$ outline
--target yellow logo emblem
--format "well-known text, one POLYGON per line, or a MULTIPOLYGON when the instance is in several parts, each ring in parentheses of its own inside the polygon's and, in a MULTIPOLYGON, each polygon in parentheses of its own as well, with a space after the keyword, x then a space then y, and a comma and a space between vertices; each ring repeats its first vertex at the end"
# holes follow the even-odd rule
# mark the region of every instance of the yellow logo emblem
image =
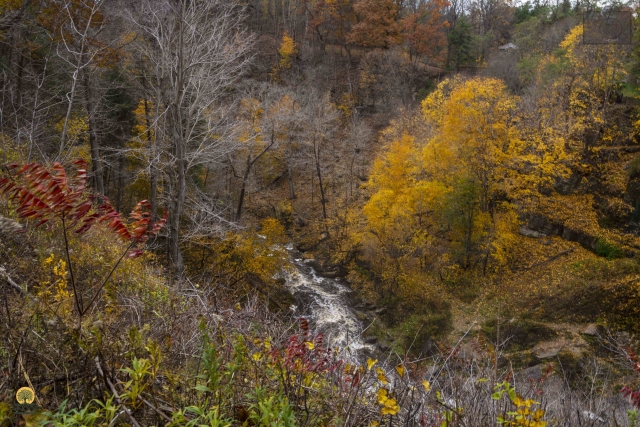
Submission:
POLYGON ((32 388, 26 387, 21 387, 16 393, 16 400, 17 400, 19 404, 31 404, 35 399, 35 393, 32 388))

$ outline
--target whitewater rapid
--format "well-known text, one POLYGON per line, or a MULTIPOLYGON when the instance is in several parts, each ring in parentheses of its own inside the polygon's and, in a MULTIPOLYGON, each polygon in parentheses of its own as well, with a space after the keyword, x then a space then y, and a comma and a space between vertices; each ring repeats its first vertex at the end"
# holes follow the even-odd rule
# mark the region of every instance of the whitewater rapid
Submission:
POLYGON ((297 302, 292 308, 294 315, 305 317, 310 321, 315 332, 323 334, 328 345, 333 348, 337 347, 345 359, 360 362, 375 350, 375 346, 365 343, 362 337, 364 326, 358 319, 355 312, 351 307, 351 300, 350 295, 352 291, 341 278, 330 278, 320 277, 314 269, 309 264, 310 260, 304 260, 299 252, 295 250, 293 244, 285 245, 295 269, 285 276, 286 285, 294 296, 297 302))

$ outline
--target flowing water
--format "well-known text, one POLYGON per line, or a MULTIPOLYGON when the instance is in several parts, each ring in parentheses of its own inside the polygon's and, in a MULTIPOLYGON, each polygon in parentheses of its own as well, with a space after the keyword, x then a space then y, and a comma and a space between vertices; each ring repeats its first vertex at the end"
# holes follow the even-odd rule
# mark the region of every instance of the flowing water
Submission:
POLYGON ((286 277, 286 284, 297 300, 297 304, 293 308, 294 314, 306 317, 316 332, 321 333, 325 336, 325 341, 332 347, 337 347, 344 353, 344 357, 355 362, 360 362, 375 350, 374 346, 365 343, 362 337, 363 327, 352 308, 351 290, 342 278, 326 278, 318 276, 317 272, 308 264, 309 260, 303 260, 301 254, 294 249, 292 244, 285 246, 290 254, 292 263, 297 268, 286 277))

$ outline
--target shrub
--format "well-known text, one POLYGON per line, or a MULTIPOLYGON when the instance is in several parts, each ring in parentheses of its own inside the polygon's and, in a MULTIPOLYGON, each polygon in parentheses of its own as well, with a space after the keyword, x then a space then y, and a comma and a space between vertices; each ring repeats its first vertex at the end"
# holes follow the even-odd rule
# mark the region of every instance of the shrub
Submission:
POLYGON ((597 240, 595 248, 595 252, 599 255, 611 260, 612 259, 621 258, 624 256, 624 252, 620 247, 613 243, 611 243, 602 238, 597 240))

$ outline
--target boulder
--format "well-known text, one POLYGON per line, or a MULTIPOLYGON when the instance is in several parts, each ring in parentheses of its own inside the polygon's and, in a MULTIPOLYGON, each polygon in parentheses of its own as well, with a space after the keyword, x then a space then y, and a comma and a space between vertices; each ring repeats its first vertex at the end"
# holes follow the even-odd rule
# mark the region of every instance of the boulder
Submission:
POLYGON ((562 195, 566 195, 573 194, 580 186, 583 181, 583 176, 577 173, 573 173, 572 175, 567 178, 561 178, 556 181, 553 186, 558 193, 562 195))
POLYGON ((303 261, 306 265, 312 268, 317 272, 322 272, 322 267, 320 263, 317 260, 313 259, 307 259, 303 261))
POLYGON ((546 342, 542 342, 533 347, 532 352, 538 359, 545 359, 554 358, 562 351, 565 346, 565 341, 548 341, 546 342))
POLYGON ((540 364, 527 368, 515 374, 519 377, 526 380, 530 379, 534 381, 538 381, 542 379, 546 373, 548 368, 548 365, 543 364, 540 364))
POLYGON ((519 229, 519 234, 520 234, 526 237, 538 238, 546 236, 546 234, 533 230, 525 226, 521 226, 519 229))
POLYGON ((338 277, 337 272, 333 271, 322 271, 314 267, 314 268, 317 272, 317 275, 321 277, 326 278, 334 279, 338 277))
POLYGON ((540 235, 554 235, 559 236, 563 239, 569 241, 576 242, 585 248, 592 251, 595 249, 598 238, 588 234, 580 230, 576 230, 554 222, 543 216, 539 215, 532 215, 527 222, 526 226, 522 227, 520 234, 527 235, 522 232, 523 227, 525 231, 533 235, 536 231, 540 235))
POLYGON ((593 324, 590 324, 583 329, 581 333, 585 335, 593 336, 597 336, 599 333, 598 329, 598 325, 591 323, 593 324))
POLYGON ((365 321, 369 320, 369 316, 365 313, 361 311, 355 311, 355 315, 357 319, 361 322, 365 322, 365 321))

